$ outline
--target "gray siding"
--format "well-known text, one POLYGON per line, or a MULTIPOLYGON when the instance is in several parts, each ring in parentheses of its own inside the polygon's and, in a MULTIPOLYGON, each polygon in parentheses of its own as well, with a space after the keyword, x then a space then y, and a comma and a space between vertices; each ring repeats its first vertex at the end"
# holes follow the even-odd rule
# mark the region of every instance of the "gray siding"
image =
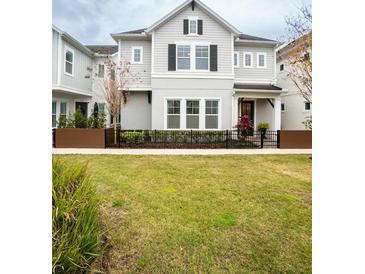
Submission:
POLYGON ((142 88, 146 87, 151 88, 151 41, 121 41, 121 48, 122 60, 131 61, 132 57, 132 47, 143 47, 143 64, 131 64, 131 71, 136 75, 138 79, 130 83, 129 87, 138 87, 142 88))
POLYGON ((54 30, 52 30, 52 85, 56 85, 57 84, 58 66, 58 43, 59 33, 54 30))
POLYGON ((235 82, 271 82, 275 77, 275 64, 276 62, 274 56, 274 52, 275 52, 273 48, 263 47, 251 47, 239 45, 235 45, 234 50, 239 52, 239 67, 234 69, 235 75, 235 82), (265 52, 267 57, 267 64, 266 68, 257 68, 257 52, 265 52), (244 52, 249 52, 253 53, 253 68, 244 68, 243 66, 244 56, 244 52))
MULTIPOLYGON (((163 25, 155 31, 154 44, 154 73, 168 73, 168 44, 172 44, 178 41, 190 41, 209 42, 218 45, 218 72, 207 72, 207 74, 228 74, 232 75, 232 46, 233 40, 229 31, 224 28, 218 23, 196 6, 193 12, 190 5, 164 25, 163 25), (197 16, 198 18, 203 20, 203 35, 195 36, 183 35, 183 20, 188 18, 188 16, 197 16)), ((177 74, 180 72, 171 72, 177 74)))
POLYGON ((62 49, 62 54, 61 77, 61 84, 68 87, 82 90, 91 92, 92 80, 92 72, 87 69, 93 67, 92 58, 88 56, 79 50, 63 40, 62 49), (64 57, 65 45, 74 50, 74 64, 73 66, 74 72, 73 76, 66 75, 64 72, 64 57), (84 78, 89 74, 90 78, 84 78))

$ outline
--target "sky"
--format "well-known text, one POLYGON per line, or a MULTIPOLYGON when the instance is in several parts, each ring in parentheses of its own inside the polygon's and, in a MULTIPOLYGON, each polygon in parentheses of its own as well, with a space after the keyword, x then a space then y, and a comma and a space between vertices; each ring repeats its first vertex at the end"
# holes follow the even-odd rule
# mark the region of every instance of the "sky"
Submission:
MULTIPOLYGON (((53 24, 68 33, 79 41, 84 44, 115 44, 114 40, 111 38, 110 33, 115 33, 142 28, 148 27, 186 0, 53 0, 52 15, 53 24)), ((305 4, 306 5, 311 4, 311 0, 201 0, 213 10, 243 33, 256 36, 283 41, 286 29, 285 16, 293 17, 298 13, 298 8, 305 4)))

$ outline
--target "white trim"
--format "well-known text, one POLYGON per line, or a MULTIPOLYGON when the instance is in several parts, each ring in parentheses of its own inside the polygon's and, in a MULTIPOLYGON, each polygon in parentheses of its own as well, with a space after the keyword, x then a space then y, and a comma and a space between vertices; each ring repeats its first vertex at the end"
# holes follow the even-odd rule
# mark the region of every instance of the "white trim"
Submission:
POLYGON ((272 84, 272 79, 254 79, 244 80, 238 79, 236 78, 234 82, 236 84, 255 84, 259 83, 264 84, 272 84))
POLYGON ((122 54, 122 48, 121 41, 119 38, 118 43, 118 58, 119 64, 121 62, 122 54))
POLYGON ((132 46, 132 57, 131 64, 143 64, 143 47, 141 46, 132 46), (140 61, 135 61, 135 50, 140 50, 140 61))
POLYGON ((278 82, 277 81, 276 78, 277 74, 277 70, 276 59, 276 51, 274 48, 273 52, 274 50, 274 56, 273 60, 274 64, 273 63, 274 67, 274 71, 273 75, 274 83, 278 82))
POLYGON ((155 31, 152 32, 151 45, 151 55, 152 53, 151 60, 151 73, 153 74, 155 70, 154 69, 154 55, 155 49, 154 51, 155 43, 155 31))
POLYGON ((92 91, 87 91, 70 87, 69 86, 61 85, 54 85, 53 87, 52 85, 52 90, 57 91, 62 91, 68 93, 72 93, 74 94, 88 96, 92 97, 92 91))
POLYGON ((257 61, 256 66, 258 68, 263 68, 263 69, 267 68, 267 53, 265 52, 257 52, 256 61, 257 61), (262 55, 264 56, 264 66, 259 66, 259 56, 262 55))
POLYGON ((234 51, 233 56, 233 64, 234 68, 239 68, 240 66, 240 52, 238 51, 234 51), (234 56, 237 55, 237 65, 234 64, 235 59, 234 56))
MULTIPOLYGON (((215 75, 207 74, 188 74, 185 72, 191 72, 187 70, 180 70, 175 73, 156 73, 151 75, 151 78, 175 78, 184 79, 188 78, 193 79, 225 79, 232 80, 234 79, 234 75, 226 74, 219 74, 221 75, 213 74, 215 75), (179 72, 181 72, 181 73, 177 73, 179 72)), ((197 73, 200 72, 202 71, 197 71, 197 73)))
POLYGON ((164 130, 187 130, 186 125, 186 100, 199 100, 199 129, 188 129, 191 130, 203 130, 208 131, 221 130, 222 126, 222 97, 192 97, 194 96, 184 97, 179 96, 175 97, 163 97, 164 103, 164 130), (218 100, 218 129, 205 129, 205 100, 218 100), (180 129, 171 129, 167 128, 167 100, 180 100, 180 129))
POLYGON ((253 52, 244 52, 243 55, 243 67, 246 68, 253 68, 253 52), (246 65, 246 55, 249 55, 250 57, 250 61, 251 65, 250 66, 246 65))
POLYGON ((235 39, 233 34, 231 32, 231 47, 232 57, 231 55, 232 61, 231 63, 232 71, 233 76, 235 73, 234 68, 235 70, 234 63, 234 39, 235 39))
POLYGON ((60 85, 61 83, 61 74, 63 61, 62 60, 63 51, 62 48, 62 41, 61 34, 62 33, 58 32, 58 63, 57 80, 57 85, 60 85))
POLYGON ((74 49, 73 49, 70 47, 66 45, 64 47, 64 57, 63 61, 64 65, 64 74, 69 76, 74 77, 74 73, 75 59, 74 49), (72 67, 72 73, 68 73, 66 70, 66 62, 71 63, 72 67), (68 61, 66 61, 66 54, 68 51, 72 53, 72 63, 68 61))

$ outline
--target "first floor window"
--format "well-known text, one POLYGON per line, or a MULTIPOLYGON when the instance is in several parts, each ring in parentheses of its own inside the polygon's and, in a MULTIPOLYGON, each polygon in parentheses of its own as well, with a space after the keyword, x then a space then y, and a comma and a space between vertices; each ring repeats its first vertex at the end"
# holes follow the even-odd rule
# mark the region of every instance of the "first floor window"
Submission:
POLYGON ((234 67, 239 67, 239 52, 234 52, 234 67))
POLYGON ((66 118, 67 112, 67 103, 65 102, 61 102, 60 105, 60 119, 61 117, 66 118))
POLYGON ((98 111, 101 113, 105 113, 105 103, 98 103, 98 111))
POLYGON ((184 70, 190 70, 190 45, 178 45, 177 48, 177 69, 184 70))
POLYGON ((281 111, 284 112, 285 112, 286 108, 285 110, 285 103, 281 103, 281 111))
POLYGON ((99 64, 98 67, 98 78, 104 78, 104 68, 105 68, 103 64, 99 64))
POLYGON ((199 129, 199 100, 187 100, 186 103, 186 128, 189 129, 199 129))
POLYGON ((56 120, 57 122, 56 114, 57 108, 57 104, 54 100, 52 103, 52 127, 56 127, 56 120))
POLYGON ((264 68, 266 67, 266 54, 264 53, 258 53, 257 58, 257 67, 264 68))
POLYGON ((196 60, 196 69, 199 70, 208 70, 208 46, 196 46, 195 50, 196 60))
POLYGON ((205 103, 205 125, 206 129, 217 129, 218 127, 218 100, 206 100, 205 103))
POLYGON ((304 105, 305 103, 304 108, 305 106, 305 111, 310 111, 311 109, 311 103, 309 102, 305 102, 304 105))
POLYGON ((252 53, 245 53, 244 56, 244 67, 246 67, 251 68, 252 66, 252 53))
POLYGON ((180 127, 180 100, 168 100, 167 103, 167 128, 170 129, 179 129, 180 127))

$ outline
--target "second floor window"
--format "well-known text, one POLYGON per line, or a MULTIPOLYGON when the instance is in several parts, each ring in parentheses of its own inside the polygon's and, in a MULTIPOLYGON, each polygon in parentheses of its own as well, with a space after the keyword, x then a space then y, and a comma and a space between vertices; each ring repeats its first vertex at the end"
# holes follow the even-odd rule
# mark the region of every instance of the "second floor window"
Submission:
POLYGON ((177 48, 177 69, 182 70, 190 70, 190 45, 178 45, 177 48))
POLYGON ((251 53, 244 53, 244 67, 248 68, 252 68, 252 58, 253 54, 251 53))
POLYGON ((73 50, 66 47, 65 52, 65 74, 71 75, 72 77, 73 73, 73 70, 74 54, 73 50))
POLYGON ((199 70, 208 70, 208 46, 196 46, 195 55, 196 53, 196 69, 199 70))
POLYGON ((143 48, 141 47, 132 47, 132 63, 135 64, 142 64, 143 62, 143 48))
POLYGON ((239 52, 234 52, 234 67, 239 67, 239 52))
POLYGON ((260 68, 266 68, 266 53, 257 53, 257 67, 260 68))
POLYGON ((98 67, 98 77, 100 78, 104 78, 104 68, 105 68, 103 64, 99 64, 98 67))

